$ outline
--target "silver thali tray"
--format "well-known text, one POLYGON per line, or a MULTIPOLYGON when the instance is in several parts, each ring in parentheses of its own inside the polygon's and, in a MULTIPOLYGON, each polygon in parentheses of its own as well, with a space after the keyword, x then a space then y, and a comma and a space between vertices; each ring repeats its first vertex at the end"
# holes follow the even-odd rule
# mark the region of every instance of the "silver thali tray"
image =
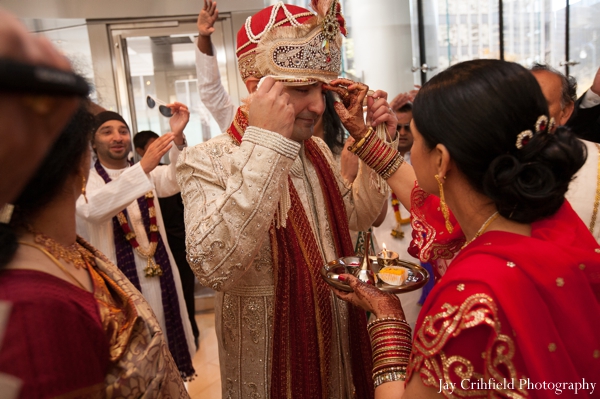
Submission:
MULTIPOLYGON (((356 256, 349 257, 343 257, 328 263, 321 268, 321 275, 326 282, 337 289, 348 292, 353 292, 352 288, 338 279, 340 274, 351 274, 356 276, 360 270, 360 266, 364 258, 356 256)), ((420 288, 426 284, 430 277, 428 271, 424 268, 417 264, 401 260, 398 260, 396 266, 400 266, 406 268, 408 272, 408 276, 405 282, 401 285, 390 285, 377 278, 375 285, 381 291, 390 293, 399 294, 416 290, 420 288)), ((376 276, 381 267, 377 261, 376 257, 370 257, 370 263, 371 269, 376 276)))

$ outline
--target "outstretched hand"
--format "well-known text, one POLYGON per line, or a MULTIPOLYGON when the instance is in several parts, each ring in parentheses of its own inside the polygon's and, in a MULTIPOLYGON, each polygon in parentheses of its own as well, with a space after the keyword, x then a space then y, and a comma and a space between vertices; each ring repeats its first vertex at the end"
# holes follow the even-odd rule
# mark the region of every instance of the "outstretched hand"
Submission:
POLYGON ((176 145, 182 145, 184 141, 183 136, 183 131, 189 122, 190 114, 189 110, 186 105, 178 102, 175 102, 167 105, 171 110, 173 115, 169 120, 171 130, 174 134, 174 141, 176 145))
POLYGON ((341 100, 334 103, 334 107, 344 126, 355 139, 359 140, 365 135, 367 130, 363 115, 363 101, 368 92, 368 86, 362 83, 358 83, 347 79, 336 79, 327 84, 323 85, 323 88, 337 93, 341 100))
POLYGON ((415 85, 415 89, 408 92, 399 94, 390 102, 390 106, 392 110, 396 111, 403 106, 408 103, 412 103, 418 93, 420 86, 415 85))
POLYGON ((362 282, 352 275, 348 274, 342 274, 340 279, 352 288, 354 292, 347 292, 333 289, 334 293, 341 299, 372 313, 378 318, 391 317, 406 319, 399 299, 396 295, 388 293, 384 293, 372 285, 362 282))
POLYGON ((288 94, 283 91, 284 86, 281 82, 277 82, 271 77, 266 77, 257 90, 252 95, 249 111, 249 125, 278 133, 287 138, 291 138, 293 131, 295 119, 295 110, 292 104, 289 103, 290 98, 288 94))
POLYGON ((161 159, 169 150, 172 146, 172 142, 174 138, 174 133, 169 132, 160 137, 151 143, 145 153, 140 162, 142 168, 146 174, 150 173, 159 164, 161 159))
POLYGON ((197 23, 198 31, 201 36, 209 36, 215 31, 214 24, 218 18, 218 12, 216 2, 212 0, 204 0, 204 6, 200 12, 198 16, 197 23))

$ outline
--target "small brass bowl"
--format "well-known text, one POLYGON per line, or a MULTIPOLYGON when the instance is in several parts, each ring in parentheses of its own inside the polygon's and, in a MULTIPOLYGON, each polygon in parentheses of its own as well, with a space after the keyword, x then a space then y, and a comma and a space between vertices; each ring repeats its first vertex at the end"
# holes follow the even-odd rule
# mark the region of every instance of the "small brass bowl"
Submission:
POLYGON ((387 250, 386 255, 385 259, 383 256, 383 252, 378 253, 377 256, 377 263, 378 263, 380 267, 393 266, 397 266, 399 263, 399 254, 393 251, 388 251, 387 250))

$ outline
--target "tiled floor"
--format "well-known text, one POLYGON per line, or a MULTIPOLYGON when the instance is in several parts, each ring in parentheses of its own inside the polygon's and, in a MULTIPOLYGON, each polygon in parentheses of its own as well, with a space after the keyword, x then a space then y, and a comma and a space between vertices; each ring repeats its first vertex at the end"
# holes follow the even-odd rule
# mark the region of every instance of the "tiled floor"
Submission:
POLYGON ((200 348, 193 358, 193 364, 197 374, 196 379, 188 384, 188 391, 192 399, 221 399, 221 385, 217 342, 215 330, 214 313, 207 313, 197 314, 196 319, 200 332, 200 348))

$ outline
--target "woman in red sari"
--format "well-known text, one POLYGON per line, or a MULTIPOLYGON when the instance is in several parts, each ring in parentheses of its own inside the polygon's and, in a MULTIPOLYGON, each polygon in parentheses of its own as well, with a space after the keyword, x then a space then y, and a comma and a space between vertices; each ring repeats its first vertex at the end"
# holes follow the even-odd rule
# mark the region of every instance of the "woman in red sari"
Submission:
MULTIPOLYGON (((411 210, 415 232, 413 251, 424 260, 456 256, 429 296, 420 313, 411 345, 410 331, 403 322, 404 314, 396 296, 385 294, 347 274, 343 276, 355 293, 335 292, 341 297, 374 313, 378 319, 369 328, 373 344, 375 389, 376 398, 481 397, 545 398, 563 394, 567 397, 600 397, 600 247, 564 197, 573 176, 586 160, 585 147, 564 127, 555 128, 549 119, 546 101, 534 77, 524 68, 516 64, 497 60, 476 60, 455 65, 435 76, 421 89, 414 102, 412 129, 415 141, 411 151, 412 166, 403 164, 391 173, 386 169, 390 186, 411 210), (418 183, 411 192, 415 176, 418 183)), ((354 109, 354 101, 362 101, 366 88, 352 84, 348 89, 351 99, 337 105, 340 116, 358 142, 387 154, 373 139, 364 138, 366 129, 354 109)), ((384 168, 361 155, 376 168, 384 168)))

